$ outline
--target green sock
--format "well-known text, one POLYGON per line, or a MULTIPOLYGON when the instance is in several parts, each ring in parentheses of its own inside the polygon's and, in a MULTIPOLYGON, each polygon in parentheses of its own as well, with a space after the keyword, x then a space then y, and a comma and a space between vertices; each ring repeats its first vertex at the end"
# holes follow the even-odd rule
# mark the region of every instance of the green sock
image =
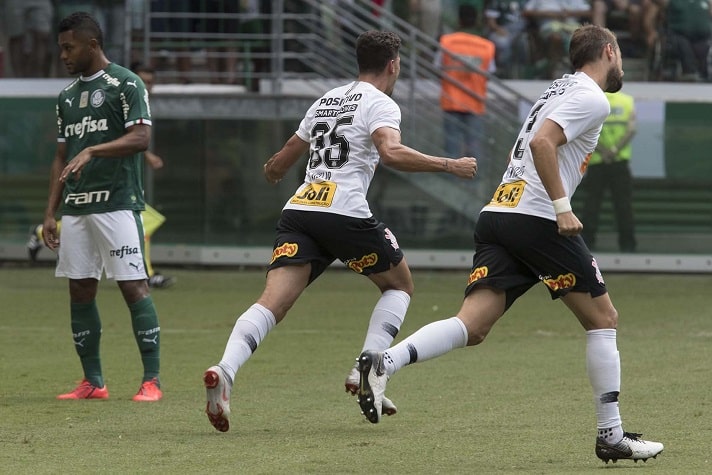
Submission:
POLYGON ((84 373, 85 378, 93 385, 100 388, 104 386, 99 348, 102 329, 97 306, 95 301, 86 304, 70 303, 71 322, 71 327, 76 351, 80 358, 84 373))
POLYGON ((148 381, 156 377, 158 381, 160 365, 160 328, 157 314, 151 295, 128 306, 131 314, 133 331, 139 348, 144 369, 143 381, 148 381))

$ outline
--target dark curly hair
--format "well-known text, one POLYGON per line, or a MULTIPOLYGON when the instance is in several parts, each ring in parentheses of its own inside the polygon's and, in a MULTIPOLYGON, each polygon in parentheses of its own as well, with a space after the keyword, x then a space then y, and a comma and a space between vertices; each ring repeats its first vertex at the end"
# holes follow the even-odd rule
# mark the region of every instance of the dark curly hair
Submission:
POLYGON ((84 35, 90 39, 95 38, 99 46, 103 49, 103 33, 97 21, 88 13, 79 11, 71 14, 60 21, 58 28, 59 33, 65 32, 70 30, 84 35))
POLYGON ((393 32, 371 30, 363 33, 358 37, 356 44, 356 51, 357 61, 360 73, 376 73, 382 71, 388 62, 397 58, 401 44, 401 39, 393 32))

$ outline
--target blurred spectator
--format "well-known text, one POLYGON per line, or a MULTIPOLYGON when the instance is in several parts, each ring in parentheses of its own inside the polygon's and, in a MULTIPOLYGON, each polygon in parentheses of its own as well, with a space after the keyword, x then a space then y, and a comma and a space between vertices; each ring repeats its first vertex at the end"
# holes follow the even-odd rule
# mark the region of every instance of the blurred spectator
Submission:
POLYGON ((48 77, 50 73, 49 39, 54 18, 54 8, 50 0, 5 0, 3 15, 5 31, 7 35, 10 64, 14 77, 48 77))
POLYGON ((582 21, 591 17, 591 7, 587 0, 529 0, 524 7, 523 15, 531 21, 531 25, 536 28, 535 35, 537 44, 534 49, 544 51, 546 56, 542 58, 547 79, 554 79, 560 76, 562 72, 570 72, 570 66, 568 62, 568 52, 570 39, 573 32, 580 26, 582 21))
POLYGON ((707 80, 709 76, 708 54, 712 37, 712 0, 653 0, 650 5, 650 11, 647 15, 649 36, 649 41, 652 45, 657 41, 659 33, 655 26, 659 24, 663 25, 662 49, 663 61, 668 64, 668 68, 674 71, 669 73, 672 80, 695 81, 707 80), (677 68, 678 62, 681 69, 681 76, 677 76, 674 72, 677 68))
POLYGON ((624 56, 641 56, 642 34, 642 0, 592 0, 592 12, 591 23, 608 28, 616 32, 619 44, 624 51, 624 56))
POLYGON ((440 43, 442 50, 439 61, 444 74, 441 84, 441 107, 444 112, 444 130, 446 155, 451 157, 470 156, 481 158, 487 156, 482 145, 485 134, 484 127, 485 123, 484 118, 488 79, 487 74, 495 72, 495 43, 473 33, 477 20, 477 11, 473 6, 463 5, 459 7, 459 27, 458 31, 440 36, 440 43))
POLYGON ((609 189, 617 226, 619 249, 623 252, 635 252, 636 248, 635 229, 632 205, 632 176, 630 166, 630 160, 632 155, 631 142, 636 132, 635 106, 633 97, 621 92, 612 94, 606 92, 611 108, 610 114, 604 122, 597 146, 590 160, 583 182, 585 194, 582 216, 583 227, 582 236, 590 250, 595 250, 600 211, 606 189, 609 189))
POLYGON ((441 31, 442 4, 441 0, 409 0, 409 22, 428 36, 433 39, 437 39, 441 31))
POLYGON ((190 34, 197 32, 197 19, 192 16, 184 16, 188 13, 200 11, 200 0, 151 0, 150 5, 152 14, 160 13, 169 16, 165 17, 152 17, 150 27, 152 32, 161 35, 158 41, 164 44, 162 51, 165 55, 161 59, 163 63, 174 59, 176 68, 178 72, 178 81, 182 83, 192 83, 190 72, 192 68, 192 61, 190 48, 188 48, 190 34))
POLYGON ((502 78, 510 78, 516 76, 513 71, 515 66, 529 63, 528 40, 526 33, 526 21, 520 12, 528 0, 490 0, 485 8, 486 26, 487 37, 495 44, 496 52, 497 75, 502 78))
POLYGON ((219 35, 211 38, 210 43, 216 45, 210 47, 207 53, 207 59, 208 67, 211 72, 211 82, 234 84, 238 82, 236 77, 238 60, 237 55, 237 41, 221 36, 225 35, 236 35, 240 29, 240 19, 234 16, 244 11, 248 11, 254 5, 256 14, 256 1, 216 0, 202 0, 199 4, 201 11, 210 15, 220 15, 215 17, 207 17, 200 21, 200 30, 208 35, 219 35))

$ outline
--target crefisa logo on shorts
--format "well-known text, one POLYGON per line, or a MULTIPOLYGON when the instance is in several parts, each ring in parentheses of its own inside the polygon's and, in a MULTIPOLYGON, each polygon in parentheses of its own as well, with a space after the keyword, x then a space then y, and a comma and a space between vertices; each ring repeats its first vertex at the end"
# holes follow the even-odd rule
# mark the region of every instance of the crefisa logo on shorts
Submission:
POLYGON ((136 247, 130 247, 125 245, 120 248, 109 251, 111 257, 117 257, 121 259, 125 256, 133 255, 139 253, 139 249, 136 247))

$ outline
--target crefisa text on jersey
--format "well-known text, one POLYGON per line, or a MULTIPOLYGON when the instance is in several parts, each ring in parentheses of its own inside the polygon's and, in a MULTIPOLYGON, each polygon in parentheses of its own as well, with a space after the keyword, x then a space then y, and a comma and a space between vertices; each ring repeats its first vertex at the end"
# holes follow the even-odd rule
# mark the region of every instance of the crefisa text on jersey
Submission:
POLYGON ((94 119, 90 116, 83 117, 81 122, 66 125, 64 131, 65 137, 77 136, 79 138, 83 138, 86 132, 90 133, 100 131, 108 131, 107 119, 104 118, 100 119, 94 119))

